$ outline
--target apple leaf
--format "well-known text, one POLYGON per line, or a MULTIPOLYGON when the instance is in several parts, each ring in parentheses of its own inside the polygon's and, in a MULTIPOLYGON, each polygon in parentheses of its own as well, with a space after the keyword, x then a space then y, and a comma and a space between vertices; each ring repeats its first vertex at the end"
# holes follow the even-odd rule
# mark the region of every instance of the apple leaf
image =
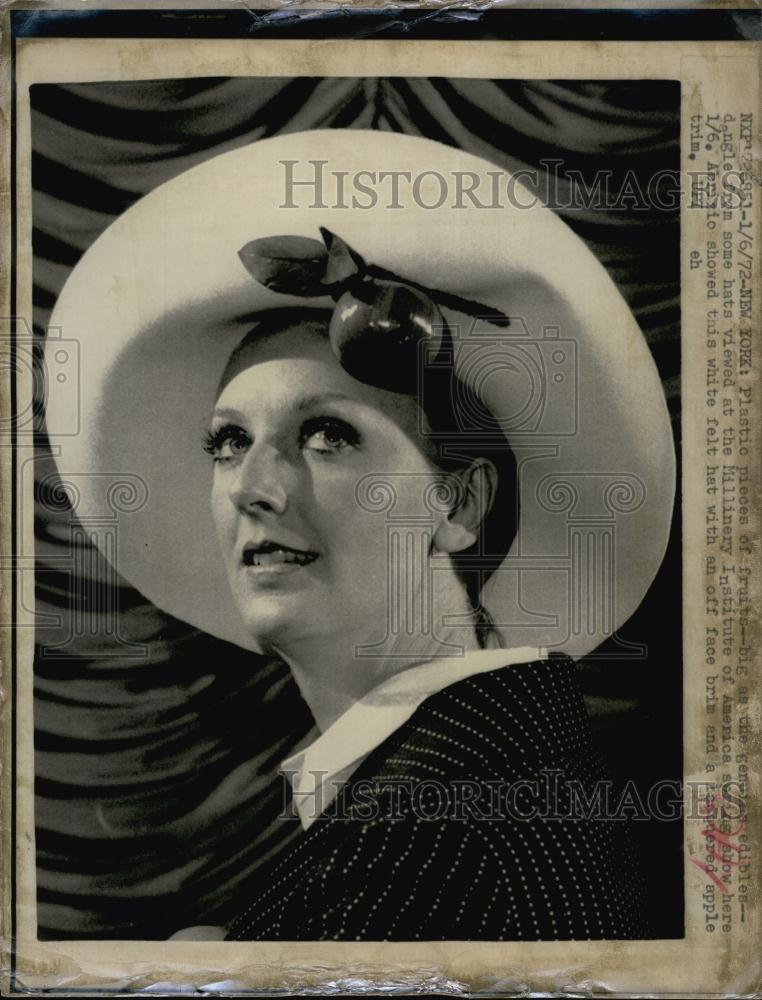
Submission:
POLYGON ((300 296, 317 297, 325 294, 324 280, 329 253, 320 241, 306 237, 283 235, 256 239, 246 244, 238 253, 245 268, 259 283, 276 292, 300 296))

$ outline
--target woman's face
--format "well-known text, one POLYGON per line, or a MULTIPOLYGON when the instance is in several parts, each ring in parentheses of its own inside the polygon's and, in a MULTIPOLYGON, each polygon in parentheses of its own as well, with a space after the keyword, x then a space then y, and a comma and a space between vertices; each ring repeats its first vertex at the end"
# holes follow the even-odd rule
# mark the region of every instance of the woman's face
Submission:
POLYGON ((428 568, 420 557, 436 525, 436 517, 424 501, 426 490, 442 477, 425 455, 416 431, 421 412, 413 399, 361 384, 346 373, 335 357, 324 332, 304 324, 246 346, 246 363, 221 391, 212 417, 207 448, 214 458, 213 514, 233 593, 245 624, 254 638, 278 646, 324 636, 345 636, 363 643, 384 640, 389 619, 387 574, 389 562, 388 511, 370 512, 355 496, 359 480, 371 473, 388 482, 395 495, 393 515, 408 522, 416 550, 415 579, 407 579, 405 601, 428 568))

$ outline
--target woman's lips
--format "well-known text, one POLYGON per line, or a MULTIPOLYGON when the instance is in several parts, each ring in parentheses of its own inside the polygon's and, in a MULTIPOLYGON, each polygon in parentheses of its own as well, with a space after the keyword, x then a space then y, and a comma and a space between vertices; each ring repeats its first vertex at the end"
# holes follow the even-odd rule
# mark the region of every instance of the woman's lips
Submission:
POLYGON ((318 558, 318 554, 312 551, 296 549, 273 542, 267 542, 257 546, 249 546, 244 549, 242 556, 242 561, 248 572, 254 575, 276 576, 295 572, 313 562, 318 558))

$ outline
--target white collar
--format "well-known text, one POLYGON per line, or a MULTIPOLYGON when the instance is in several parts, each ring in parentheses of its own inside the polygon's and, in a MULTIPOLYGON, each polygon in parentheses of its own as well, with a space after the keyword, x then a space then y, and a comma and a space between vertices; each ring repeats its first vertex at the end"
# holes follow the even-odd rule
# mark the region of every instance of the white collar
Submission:
POLYGON ((373 751, 409 719, 425 699, 456 682, 477 674, 512 665, 546 658, 547 652, 531 647, 471 651, 462 657, 450 657, 427 662, 410 668, 387 679, 354 704, 307 747, 293 754, 282 762, 281 770, 291 781, 295 806, 305 830, 336 797, 341 786, 367 755, 373 751))

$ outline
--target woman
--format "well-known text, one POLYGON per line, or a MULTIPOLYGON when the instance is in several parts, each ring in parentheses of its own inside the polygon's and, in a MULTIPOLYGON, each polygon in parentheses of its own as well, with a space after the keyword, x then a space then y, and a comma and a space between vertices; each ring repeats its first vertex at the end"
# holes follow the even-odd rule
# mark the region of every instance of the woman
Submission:
MULTIPOLYGON (((451 217, 430 220, 425 260, 393 231, 375 232, 365 217, 335 215, 354 234, 344 242, 323 229, 324 248, 311 236, 274 238, 276 212, 259 211, 240 256, 257 281, 232 279, 231 242, 247 223, 234 199, 224 202, 225 180, 240 175, 241 153, 257 165, 261 205, 275 204, 277 165, 301 137, 290 136, 197 168, 189 185, 173 182, 143 201, 146 241, 157 242, 156 211, 163 220, 160 276, 141 266, 140 300, 125 319, 106 295, 91 307, 91 329, 108 316, 111 343, 91 363, 88 435, 63 450, 60 468, 104 468, 118 438, 123 465, 152 486, 152 499, 125 522, 119 568, 158 604, 209 630, 287 661, 321 735, 284 763, 304 832, 291 849, 258 872, 227 933, 233 939, 341 940, 627 938, 647 935, 637 870, 621 823, 594 814, 606 773, 594 750, 570 658, 546 653, 550 645, 581 655, 611 631, 648 584, 663 550, 671 503, 669 430, 653 382, 629 386, 626 369, 643 348, 628 314, 600 271, 542 212, 511 220, 533 267, 519 275, 505 267, 504 228, 471 211, 473 229, 453 251, 451 217), (584 636, 569 628, 564 642, 552 633, 569 599, 567 555, 554 548, 576 522, 590 523, 594 501, 578 489, 569 505, 550 485, 549 460, 587 485, 620 458, 626 447, 628 473, 645 485, 642 498, 606 500, 636 518, 631 572, 616 579, 617 608, 588 606, 584 636), (496 389, 458 340, 463 321, 478 315, 496 339, 509 322, 531 331, 553 317, 577 344, 579 365, 575 432, 535 425, 501 419, 516 390, 509 378, 496 389), (240 629, 233 631, 208 540, 188 430, 209 397, 211 378, 218 382, 205 447, 212 461, 211 510, 240 629), (152 447, 124 433, 125 416, 141 412, 136 395, 151 402, 152 447), (577 253, 578 274, 553 281, 541 277, 550 256, 577 253), (503 427, 522 452, 522 518, 512 545, 518 492, 503 427), (589 317, 567 307, 588 272, 596 291, 589 317), (213 193, 188 224, 180 214, 203 189, 213 193), (178 235, 189 226, 195 234, 189 250, 178 235), (141 371, 141 382, 124 383, 126 371, 141 371), (644 410, 633 434, 632 412, 644 410), (531 250, 538 237, 546 260, 531 250)), ((113 268, 122 241, 142 231, 139 212, 106 237, 100 256, 113 268)), ((320 150, 353 167, 355 137, 318 135, 320 150)), ((560 339, 546 357, 556 383, 569 371, 560 339)), ((65 289, 60 315, 96 284, 85 267, 84 285, 65 289)), ((429 156, 432 144, 394 137, 402 153, 429 156)), ((374 136, 379 157, 389 156, 390 136, 374 136)), ((633 529, 625 518, 616 545, 633 529)))
MULTIPOLYGON (((262 648, 287 661, 323 735, 283 767, 291 772, 305 837, 262 876, 230 932, 230 939, 411 939, 626 937, 645 936, 635 867, 622 832, 606 822, 564 824, 568 791, 555 792, 548 817, 529 821, 511 791, 538 786, 532 812, 551 791, 546 774, 578 781, 588 796, 606 775, 593 750, 571 661, 545 659, 537 650, 481 651, 478 615, 452 562, 452 555, 475 547, 498 484, 494 463, 480 458, 449 474, 438 466, 437 440, 414 398, 364 384, 347 373, 332 350, 328 317, 294 311, 272 319, 236 349, 223 379, 206 445, 215 462, 212 506, 234 597, 244 621, 262 648), (422 523, 412 547, 422 557, 402 575, 398 609, 386 601, 390 558, 386 523, 357 502, 357 484, 370 473, 397 484, 396 504, 422 523), (459 483, 449 512, 428 510, 423 497, 454 475, 459 483), (459 621, 446 632, 423 629, 421 594, 430 581, 434 622, 459 621), (396 613, 402 624, 387 651, 362 656, 388 634, 390 616, 396 613), (439 659, 448 641, 452 658, 439 659)), ((496 640, 482 619, 481 641, 496 640)))

